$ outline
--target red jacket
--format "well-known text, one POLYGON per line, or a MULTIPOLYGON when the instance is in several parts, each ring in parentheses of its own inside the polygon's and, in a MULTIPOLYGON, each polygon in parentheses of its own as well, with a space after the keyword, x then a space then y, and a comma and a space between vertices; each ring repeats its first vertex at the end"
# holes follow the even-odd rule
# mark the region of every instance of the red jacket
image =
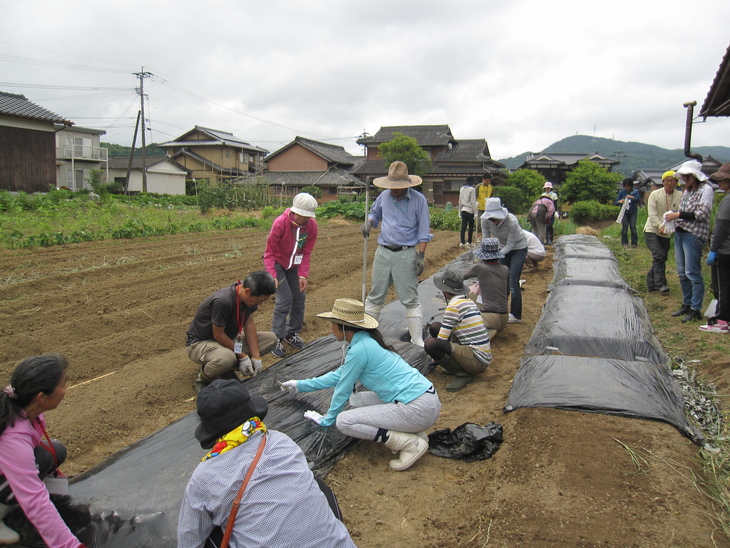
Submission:
POLYGON ((298 271, 299 276, 308 277, 309 273, 311 252, 316 242, 318 231, 317 222, 312 218, 308 218, 307 222, 301 227, 295 224, 290 209, 286 209, 273 223, 267 241, 264 257, 264 264, 267 271, 276 279, 275 264, 279 263, 286 271, 296 266, 300 267, 298 271))

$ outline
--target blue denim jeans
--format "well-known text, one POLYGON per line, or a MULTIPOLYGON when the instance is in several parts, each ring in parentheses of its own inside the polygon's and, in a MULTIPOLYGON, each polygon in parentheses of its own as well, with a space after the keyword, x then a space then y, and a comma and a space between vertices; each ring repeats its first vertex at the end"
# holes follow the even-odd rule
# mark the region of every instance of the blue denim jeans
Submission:
POLYGON ((511 299, 510 306, 510 312, 516 319, 521 319, 522 313, 522 300, 519 282, 524 264, 527 254, 527 248, 513 250, 506 254, 504 258, 500 259, 499 263, 508 266, 510 274, 509 278, 511 299))
POLYGON ((626 246, 629 242, 628 237, 628 231, 630 228, 631 234, 631 244, 635 246, 638 244, 637 223, 637 212, 630 213, 626 211, 622 219, 622 226, 621 237, 622 245, 626 246))
POLYGON ((675 236, 675 254, 676 266, 683 297, 682 304, 690 306, 692 310, 701 311, 704 293, 704 283, 701 270, 702 249, 705 243, 690 232, 676 231, 675 236))

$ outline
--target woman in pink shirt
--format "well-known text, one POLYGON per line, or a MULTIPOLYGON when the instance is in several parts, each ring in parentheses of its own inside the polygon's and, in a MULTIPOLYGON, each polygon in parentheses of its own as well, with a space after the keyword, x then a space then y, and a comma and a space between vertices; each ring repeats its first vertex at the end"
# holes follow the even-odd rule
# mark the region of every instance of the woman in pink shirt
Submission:
POLYGON ((65 396, 67 360, 62 355, 55 354, 29 358, 20 363, 12 374, 10 382, 0 393, 0 544, 12 544, 20 540, 19 535, 1 521, 15 503, 19 504, 25 515, 36 528, 49 548, 78 548, 84 546, 73 534, 58 513, 42 480, 61 464, 65 457, 65 448, 59 441, 49 439, 46 431, 44 413, 56 408, 65 396))

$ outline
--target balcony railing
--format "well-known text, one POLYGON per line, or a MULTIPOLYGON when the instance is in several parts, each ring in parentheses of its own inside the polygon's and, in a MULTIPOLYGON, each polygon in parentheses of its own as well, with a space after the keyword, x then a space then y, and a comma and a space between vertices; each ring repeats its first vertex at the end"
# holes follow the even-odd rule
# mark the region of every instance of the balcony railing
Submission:
POLYGON ((108 149, 104 147, 99 147, 79 145, 65 145, 61 147, 59 158, 66 159, 73 159, 97 161, 108 161, 108 149))

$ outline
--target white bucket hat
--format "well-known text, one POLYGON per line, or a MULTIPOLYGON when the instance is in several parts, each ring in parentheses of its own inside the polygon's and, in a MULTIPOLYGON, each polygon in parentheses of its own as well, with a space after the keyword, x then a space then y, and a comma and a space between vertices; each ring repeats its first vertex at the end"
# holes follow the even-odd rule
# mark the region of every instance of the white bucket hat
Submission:
POLYGON ((502 207, 501 200, 495 197, 493 198, 488 198, 485 207, 485 211, 481 218, 484 219, 503 219, 507 217, 508 212, 506 208, 502 207))
POLYGON ((389 189, 403 189, 417 186, 422 183, 422 178, 418 176, 408 174, 408 169, 405 163, 401 161, 395 161, 390 164, 387 176, 374 179, 373 184, 378 187, 389 189))
POLYGON ((308 193, 298 193, 293 199, 293 203, 291 209, 292 212, 305 217, 316 217, 315 212, 318 205, 316 199, 308 193))
POLYGON ((702 165, 699 161, 695 160, 688 160, 682 164, 680 168, 675 172, 676 176, 683 175, 692 175, 696 177, 700 182, 706 180, 707 176, 701 171, 702 165))

